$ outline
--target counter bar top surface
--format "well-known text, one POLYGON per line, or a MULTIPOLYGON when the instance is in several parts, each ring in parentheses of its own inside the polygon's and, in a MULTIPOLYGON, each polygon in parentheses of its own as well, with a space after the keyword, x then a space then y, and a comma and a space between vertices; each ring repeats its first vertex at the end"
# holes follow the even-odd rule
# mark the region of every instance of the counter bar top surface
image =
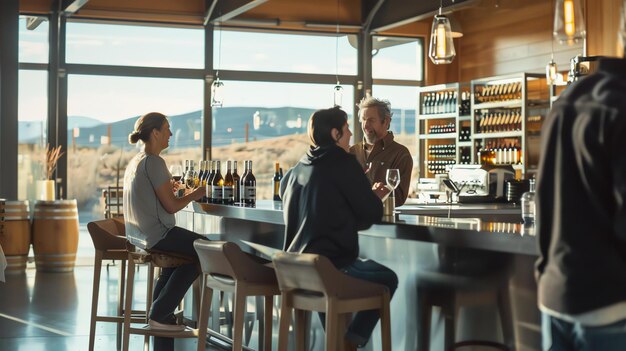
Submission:
MULTIPOLYGON (((375 224, 371 228, 359 232, 361 235, 404 240, 412 240, 435 243, 452 247, 478 249, 527 255, 538 255, 534 231, 534 227, 516 223, 496 222, 488 222, 475 218, 455 218, 435 217, 420 215, 420 208, 425 207, 424 213, 429 213, 434 206, 444 208, 447 212, 447 205, 411 205, 406 207, 410 209, 409 214, 405 214, 405 206, 398 208, 400 214, 394 219, 375 224)), ((228 218, 284 225, 282 203, 269 200, 257 201, 256 207, 225 206, 223 205, 192 203, 184 210, 202 214, 206 214, 228 218)), ((461 211, 482 211, 502 212, 519 211, 519 207, 500 204, 452 204, 461 211)))

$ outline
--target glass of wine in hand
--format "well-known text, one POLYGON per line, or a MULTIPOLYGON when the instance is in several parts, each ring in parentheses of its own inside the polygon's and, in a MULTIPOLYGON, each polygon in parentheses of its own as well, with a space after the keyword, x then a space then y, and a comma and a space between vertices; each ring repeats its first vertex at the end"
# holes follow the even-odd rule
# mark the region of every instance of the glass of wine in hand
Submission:
POLYGON ((386 181, 387 185, 393 189, 394 192, 400 183, 400 176, 399 169, 388 169, 386 173, 386 181))
POLYGON ((170 165, 169 170, 174 180, 175 181, 179 183, 182 177, 182 166, 177 164, 173 165, 170 165))

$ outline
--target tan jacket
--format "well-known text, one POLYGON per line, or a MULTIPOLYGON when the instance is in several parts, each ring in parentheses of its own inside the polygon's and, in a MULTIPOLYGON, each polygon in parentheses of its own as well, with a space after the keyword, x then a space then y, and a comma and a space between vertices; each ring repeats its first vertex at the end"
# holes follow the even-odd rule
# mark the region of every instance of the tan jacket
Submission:
POLYGON ((396 207, 404 204, 408 195, 413 165, 413 159, 408 149, 404 146, 394 141, 394 137, 392 132, 388 132, 387 136, 375 143, 373 149, 367 158, 364 146, 364 141, 354 145, 350 149, 350 153, 354 154, 360 165, 364 168, 367 162, 371 162, 372 164, 367 176, 371 183, 378 182, 386 183, 386 173, 387 169, 399 169, 401 183, 395 191, 395 201, 396 207))

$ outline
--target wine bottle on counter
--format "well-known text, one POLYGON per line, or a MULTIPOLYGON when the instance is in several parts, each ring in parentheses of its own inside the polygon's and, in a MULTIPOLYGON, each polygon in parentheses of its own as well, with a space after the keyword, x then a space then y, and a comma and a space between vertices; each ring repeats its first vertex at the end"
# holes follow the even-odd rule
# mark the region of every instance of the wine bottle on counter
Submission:
POLYGON ((191 159, 189 162, 189 170, 187 173, 185 178, 185 182, 186 188, 191 189, 195 188, 195 184, 196 174, 194 170, 194 163, 191 159))
POLYGON ((231 163, 230 159, 227 163, 227 172, 224 178, 222 189, 223 189, 223 196, 222 203, 226 205, 234 205, 234 186, 233 179, 231 171, 231 163))
POLYGON ((196 187, 201 186, 201 182, 205 172, 205 162, 204 160, 200 160, 198 163, 199 167, 199 171, 197 172, 196 179, 196 187))
POLYGON ((280 183, 281 179, 280 172, 280 167, 279 162, 275 162, 275 171, 273 179, 273 200, 276 201, 281 201, 280 194, 279 195, 280 189, 280 183))
POLYGON ((256 179, 253 173, 252 161, 250 159, 248 162, 248 169, 246 173, 245 177, 242 178, 242 191, 245 196, 244 200, 245 206, 250 207, 255 207, 256 203, 256 179))
MULTIPOLYGON (((210 167, 210 161, 203 161, 204 165, 204 171, 201 177, 199 177, 199 186, 204 188, 206 190, 206 180, 210 171, 209 169, 210 167)), ((205 190, 205 196, 202 197, 201 202, 205 203, 208 202, 208 198, 207 193, 205 190)))
POLYGON ((241 202, 245 207, 246 203, 246 194, 244 191, 244 185, 245 177, 247 176, 249 164, 247 159, 244 162, 244 171, 241 177, 240 184, 240 199, 241 202))
POLYGON ((182 185, 186 185, 186 175, 188 174, 189 170, 189 160, 185 160, 185 168, 180 180, 180 182, 182 185))
POLYGON ((232 173, 233 181, 233 186, 234 202, 235 204, 239 204, 241 202, 241 198, 240 189, 241 188, 240 183, 240 177, 237 172, 237 161, 233 161, 233 175, 232 173))
POLYGON ((216 169, 214 177, 212 181, 212 203, 217 204, 221 204, 223 199, 223 191, 222 187, 224 182, 224 180, 221 174, 221 166, 220 161, 216 161, 216 169))

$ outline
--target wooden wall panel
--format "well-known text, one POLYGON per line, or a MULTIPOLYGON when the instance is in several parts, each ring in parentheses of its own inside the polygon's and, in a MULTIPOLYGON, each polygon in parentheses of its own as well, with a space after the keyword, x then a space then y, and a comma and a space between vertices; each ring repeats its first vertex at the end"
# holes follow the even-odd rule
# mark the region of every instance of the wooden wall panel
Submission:
MULTIPOLYGON (((488 3, 484 6, 468 9, 457 15, 463 28, 464 36, 459 39, 462 55, 459 61, 459 77, 462 82, 477 78, 523 72, 543 73, 550 58, 552 48, 553 0, 528 0, 523 2, 516 1, 508 3, 506 7, 502 6, 496 7, 492 4, 488 3)), ((566 71, 569 67, 569 60, 574 56, 583 52, 582 43, 575 44, 570 46, 554 43, 554 54, 559 70, 566 71)))
POLYGON ((620 22, 620 13, 622 4, 622 0, 587 0, 587 19, 586 17, 588 36, 588 55, 621 56, 621 44, 618 44, 618 33, 620 22))

